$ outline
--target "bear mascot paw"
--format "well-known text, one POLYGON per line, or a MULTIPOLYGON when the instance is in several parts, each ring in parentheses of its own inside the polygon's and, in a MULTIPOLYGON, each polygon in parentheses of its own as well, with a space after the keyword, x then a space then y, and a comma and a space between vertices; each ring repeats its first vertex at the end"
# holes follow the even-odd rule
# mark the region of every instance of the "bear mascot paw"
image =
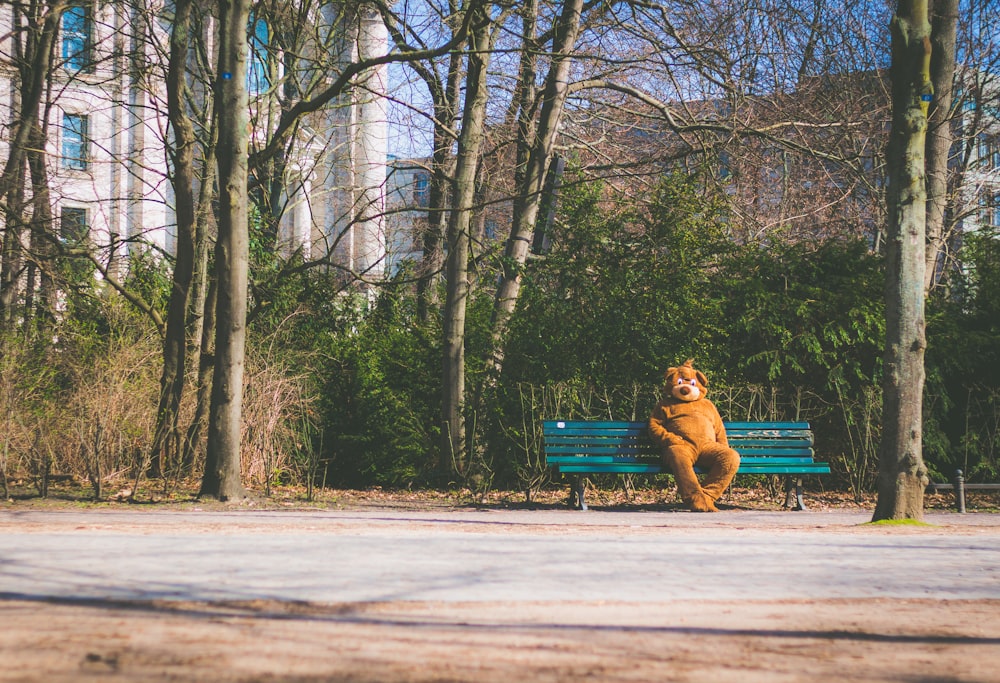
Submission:
POLYGON ((740 459, 738 453, 729 446, 723 422, 714 404, 706 398, 708 381, 704 374, 692 366, 693 361, 689 359, 682 366, 669 368, 666 372, 662 397, 649 418, 649 432, 652 439, 660 446, 664 462, 674 475, 679 495, 690 510, 698 512, 717 512, 715 502, 724 492, 736 474, 740 459), (699 480, 694 470, 696 466, 707 472, 703 481, 699 480))

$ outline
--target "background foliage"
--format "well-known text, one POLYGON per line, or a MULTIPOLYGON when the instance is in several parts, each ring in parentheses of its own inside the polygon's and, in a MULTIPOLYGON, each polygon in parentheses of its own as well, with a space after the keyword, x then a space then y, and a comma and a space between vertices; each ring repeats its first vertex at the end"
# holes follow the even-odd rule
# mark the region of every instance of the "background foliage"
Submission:
MULTIPOLYGON (((674 175, 665 179, 648 210, 610 200, 602 185, 566 182, 550 234, 551 250, 528 261, 520 303, 509 328, 501 377, 487 375, 493 267, 488 253, 479 261, 468 326, 468 415, 476 458, 468 480, 481 486, 536 488, 549 482, 540 457, 539 421, 552 416, 645 419, 657 399, 662 370, 691 356, 710 378, 712 396, 726 419, 801 418, 814 424, 818 456, 831 462, 835 475, 829 483, 859 494, 872 488, 881 417, 880 362, 883 334, 882 263, 865 242, 851 240, 740 242, 740 227, 697 176, 674 175)), ((439 320, 419 320, 408 269, 374 294, 346 289, 336 273, 290 268, 263 248, 256 251, 248 363, 244 469, 250 485, 266 490, 275 482, 358 487, 437 484, 441 361, 439 320)), ((71 475, 90 481, 99 497, 103 481, 142 475, 158 389, 159 339, 154 328, 111 292, 82 284, 67 293, 66 315, 53 323, 55 344, 33 347, 17 337, 3 340, 0 355, 0 483, 28 478, 43 495, 50 476, 71 475)), ((962 248, 966 269, 955 274, 952 288, 929 302, 925 455, 935 479, 947 478, 960 466, 971 480, 997 478, 1000 441, 1000 252, 995 235, 971 238, 962 248)), ((162 266, 145 260, 131 271, 149 298, 166 297, 162 266)), ((200 463, 178 463, 170 477, 200 463)))

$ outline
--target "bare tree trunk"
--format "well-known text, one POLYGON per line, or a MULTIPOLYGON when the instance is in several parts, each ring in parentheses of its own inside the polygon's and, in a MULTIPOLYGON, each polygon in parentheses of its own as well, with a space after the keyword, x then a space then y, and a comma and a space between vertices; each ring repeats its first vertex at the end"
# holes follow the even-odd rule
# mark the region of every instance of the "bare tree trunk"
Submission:
POLYGON ((38 302, 32 310, 26 310, 25 321, 33 323, 37 336, 42 339, 55 319, 56 293, 52 273, 55 264, 53 244, 57 241, 52 213, 50 184, 46 167, 46 142, 47 136, 45 130, 35 122, 29 141, 30 148, 27 155, 31 179, 32 192, 31 253, 40 281, 38 302))
POLYGON ((461 59, 457 52, 451 56, 446 82, 443 87, 436 84, 431 88, 435 95, 435 119, 433 135, 433 148, 428 193, 428 210, 427 227, 422 237, 423 258, 420 278, 417 285, 417 316, 422 321, 428 321, 430 310, 439 304, 438 288, 444 261, 444 245, 447 222, 445 208, 449 199, 449 185, 455 169, 452 147, 454 140, 449 131, 455 118, 460 95, 461 59))
POLYGON ((218 79, 215 89, 215 110, 219 119, 219 140, 217 152, 219 188, 219 221, 215 257, 218 286, 218 301, 216 311, 216 355, 209 420, 206 465, 200 495, 209 495, 224 500, 244 498, 246 493, 241 480, 241 421, 245 356, 249 249, 247 192, 249 127, 249 104, 247 88, 247 29, 249 18, 249 0, 219 0, 219 40, 218 79))
POLYGON ((18 284, 23 268, 23 258, 21 242, 25 218, 25 167, 22 156, 22 162, 18 172, 11 176, 13 187, 4 206, 4 227, 0 257, 0 333, 6 333, 13 329, 16 318, 15 312, 18 284))
POLYGON ((470 40, 470 50, 466 82, 466 95, 458 150, 453 207, 448 226, 448 251, 446 265, 447 291, 443 324, 444 354, 443 358, 442 447, 439 465, 442 472, 455 471, 464 473, 467 457, 466 446, 465 401, 465 338, 466 310, 469 291, 468 268, 476 174, 484 135, 486 103, 488 95, 487 72, 491 42, 491 23, 484 10, 478 5, 474 11, 478 12, 470 40))
MULTIPOLYGON (((15 3, 15 25, 19 26, 22 18, 27 19, 27 39, 21 51, 21 36, 16 35, 11 39, 15 41, 15 50, 21 52, 22 61, 19 65, 21 105, 19 120, 15 122, 13 133, 9 139, 9 155, 0 179, 0 203, 13 190, 14 180, 28 147, 33 127, 37 124, 43 93, 49 77, 53 46, 59 31, 61 15, 66 5, 60 2, 51 4, 45 16, 24 15, 15 3), (37 22, 41 19, 41 27, 37 22)), ((38 5, 32 5, 36 10, 38 5)))
MULTIPOLYGON (((495 300, 493 328, 493 371, 498 372, 502 363, 504 338, 508 322, 515 308, 521 282, 523 268, 530 249, 541 202, 547 171, 551 161, 557 134, 569 88, 569 73, 572 62, 571 58, 579 31, 583 0, 565 0, 554 37, 550 67, 546 80, 541 112, 537 127, 527 126, 523 111, 518 135, 528 136, 530 150, 514 203, 512 228, 503 259, 504 269, 495 300)), ((534 74, 522 73, 522 79, 533 78, 534 74)))
POLYGON ((199 350, 199 365, 195 414, 188 428, 182 451, 182 467, 188 472, 193 466, 207 420, 211 398, 212 377, 214 372, 214 343, 216 331, 215 316, 217 301, 217 288, 216 281, 209 271, 208 253, 214 228, 214 214, 211 209, 214 181, 211 159, 215 148, 215 134, 213 125, 209 147, 205 152, 205 163, 196 218, 196 257, 193 284, 194 294, 191 303, 189 330, 191 334, 191 347, 199 350))
MULTIPOLYGON (((446 207, 450 198, 450 188, 455 169, 455 161, 452 149, 455 141, 453 131, 461 95, 461 83, 464 59, 462 52, 455 50, 449 56, 447 73, 443 81, 437 71, 420 62, 415 62, 411 65, 426 85, 433 101, 434 115, 432 135, 433 143, 427 201, 427 225, 421 236, 422 260, 417 287, 417 318, 424 322, 428 321, 432 310, 440 304, 438 290, 444 263, 444 245, 448 223, 446 207)), ((392 34, 401 48, 406 46, 406 33, 397 29, 392 34)), ((450 20, 447 25, 453 29, 452 40, 456 40, 458 33, 450 20)), ((451 17, 452 21, 458 16, 457 12, 451 17)))
POLYGON ((214 342, 216 329, 215 320, 215 311, 217 303, 217 288, 216 281, 212 279, 203 302, 204 312, 202 326, 196 409, 194 417, 188 429, 184 444, 182 459, 185 468, 189 469, 195 461, 195 457, 210 408, 212 383, 215 365, 214 342))
MULTIPOLYGON (((8 140, 8 156, 0 178, 0 205, 5 207, 5 229, 3 237, 0 273, 0 330, 8 329, 16 318, 14 311, 18 281, 23 265, 21 249, 21 239, 25 218, 25 161, 33 149, 37 155, 44 155, 44 148, 36 147, 41 130, 38 123, 42 100, 50 75, 53 46, 58 35, 60 19, 65 6, 61 3, 45 4, 12 4, 12 32, 8 38, 18 75, 16 97, 17 109, 8 140)), ((51 219, 51 210, 46 210, 43 216, 36 216, 37 220, 51 219)), ((32 174, 41 170, 44 177, 44 169, 36 163, 32 174)), ((37 266, 32 263, 31 270, 37 270, 37 266)), ((47 189, 44 198, 48 199, 47 189)))
POLYGON ((927 176, 927 199, 925 292, 929 292, 939 281, 942 267, 946 267, 941 258, 944 253, 950 232, 946 223, 946 210, 948 203, 948 172, 949 154, 952 142, 952 108, 958 10, 958 0, 931 0, 930 16, 932 36, 931 76, 934 98, 929 110, 926 150, 927 176))
POLYGON ((176 0, 171 38, 167 77, 166 81, 169 119, 173 133, 173 178, 177 223, 177 243, 171 293, 169 300, 163 348, 163 363, 157 419, 151 451, 154 476, 166 473, 165 443, 178 443, 178 420, 185 379, 187 342, 187 316, 190 290, 194 268, 195 252, 194 156, 195 134, 193 126, 185 111, 185 76, 189 45, 191 0, 176 0))
POLYGON ((883 439, 881 443, 877 501, 873 519, 922 519, 924 490, 929 480, 922 456, 922 410, 925 340, 924 294, 926 200, 925 175, 925 146, 928 107, 932 92, 930 67, 931 47, 927 0, 899 0, 892 26, 892 125, 887 157, 889 179, 887 192, 888 228, 886 247, 886 345, 884 357, 884 396, 883 439))

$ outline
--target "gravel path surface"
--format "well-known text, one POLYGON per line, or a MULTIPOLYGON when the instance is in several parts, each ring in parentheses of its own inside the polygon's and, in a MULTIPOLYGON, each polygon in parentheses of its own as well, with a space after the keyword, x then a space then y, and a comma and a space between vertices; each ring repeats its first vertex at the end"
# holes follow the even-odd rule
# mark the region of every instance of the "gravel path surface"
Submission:
POLYGON ((774 512, 735 510, 713 515, 667 512, 463 509, 417 510, 115 510, 51 511, 7 509, 0 512, 0 681, 508 681, 513 677, 534 681, 592 680, 683 681, 1000 681, 1000 515, 929 513, 929 527, 869 526, 867 512, 774 512))

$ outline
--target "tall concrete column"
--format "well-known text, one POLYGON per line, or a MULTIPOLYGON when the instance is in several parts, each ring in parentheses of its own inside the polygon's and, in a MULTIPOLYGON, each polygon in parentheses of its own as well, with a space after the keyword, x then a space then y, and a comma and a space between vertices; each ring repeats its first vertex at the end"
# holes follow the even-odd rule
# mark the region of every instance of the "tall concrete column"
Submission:
MULTIPOLYGON (((387 252, 385 226, 386 175, 388 150, 388 116, 387 111, 388 65, 382 65, 363 72, 355 91, 354 106, 357 110, 356 129, 354 137, 354 164, 356 184, 355 195, 356 200, 355 255, 357 271, 369 278, 381 278, 384 273, 387 252)), ((358 59, 363 60, 383 56, 388 51, 388 34, 380 15, 373 7, 365 6, 360 9, 357 47, 358 59)))

